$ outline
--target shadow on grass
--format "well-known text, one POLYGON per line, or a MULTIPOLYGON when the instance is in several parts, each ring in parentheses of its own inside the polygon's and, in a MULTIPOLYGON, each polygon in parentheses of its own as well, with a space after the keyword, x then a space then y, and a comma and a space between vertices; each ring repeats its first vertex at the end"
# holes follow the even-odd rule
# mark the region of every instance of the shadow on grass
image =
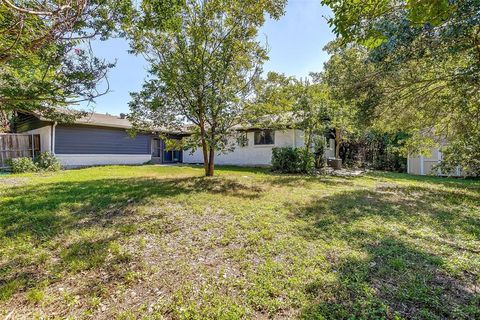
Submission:
POLYGON ((85 232, 80 238, 71 239, 72 243, 66 244, 59 254, 59 259, 54 262, 53 272, 74 272, 128 262, 128 255, 123 254, 115 242, 119 236, 117 230, 124 233, 135 227, 131 222, 117 221, 121 217, 133 213, 132 205, 153 199, 166 199, 184 194, 194 195, 205 193, 222 196, 229 196, 244 199, 256 199, 262 195, 263 190, 257 187, 243 184, 232 179, 216 178, 190 177, 186 178, 158 179, 151 178, 105 179, 71 182, 60 182, 36 185, 16 186, 4 191, 0 203, 0 252, 10 252, 0 259, 0 301, 8 299, 16 292, 36 287, 47 280, 53 281, 51 277, 40 271, 44 269, 44 261, 49 259, 36 255, 35 248, 54 239, 48 246, 56 246, 54 242, 63 240, 54 238, 58 235, 73 230, 85 232), (90 227, 106 228, 101 234, 95 233, 90 227), (108 229, 114 220, 118 222, 113 229, 108 229), (110 257, 113 251, 114 259, 110 257))
POLYGON ((388 185, 379 187, 375 190, 359 190, 343 192, 315 200, 305 207, 298 208, 293 204, 285 204, 290 206, 292 212, 296 212, 296 216, 311 221, 310 228, 302 231, 306 237, 316 237, 318 229, 322 229, 322 234, 328 237, 337 235, 342 225, 348 225, 356 221, 375 217, 387 222, 397 222, 413 227, 436 227, 438 231, 442 231, 448 236, 454 236, 458 232, 466 233, 480 241, 480 215, 474 213, 480 211, 480 194, 468 194, 453 190, 434 190, 418 186, 401 187, 388 185))
POLYGON ((1 201, 0 216, 0 236, 7 237, 14 237, 21 233, 25 233, 36 238, 50 237, 70 227, 78 220, 83 219, 86 215, 92 218, 99 215, 112 213, 112 207, 118 210, 133 202, 137 202, 152 198, 168 198, 182 194, 199 193, 203 192, 247 199, 254 199, 261 196, 262 189, 254 186, 245 185, 234 180, 226 179, 193 177, 189 178, 161 179, 132 178, 128 179, 111 179, 93 180, 78 182, 65 182, 12 188, 2 195, 7 200, 1 201), (62 214, 63 210, 74 214, 62 214))
POLYGON ((391 179, 399 181, 400 180, 412 182, 425 182, 432 183, 449 187, 468 187, 480 191, 480 178, 456 178, 452 177, 426 176, 415 175, 404 173, 397 173, 377 171, 368 172, 367 176, 381 178, 391 179))
POLYGON ((312 303, 304 309, 301 317, 305 319, 394 319, 399 316, 409 319, 477 319, 480 314, 479 295, 475 291, 472 279, 459 279, 448 275, 443 268, 443 260, 435 255, 429 254, 397 239, 392 237, 386 237, 381 240, 372 242, 359 247, 367 255, 363 258, 354 255, 336 259, 332 257, 332 265, 337 275, 337 282, 330 287, 325 288, 322 283, 310 283, 306 290, 312 298, 312 303), (326 291, 333 291, 332 295, 324 297, 326 291))
POLYGON ((479 272, 464 265, 461 274, 454 274, 445 264, 445 250, 461 255, 466 254, 474 257, 480 253, 476 247, 480 238, 480 194, 463 194, 450 190, 434 190, 422 187, 402 187, 385 185, 374 190, 357 190, 319 198, 305 207, 300 208, 290 207, 296 218, 308 222, 298 233, 309 240, 320 240, 334 244, 329 260, 338 280, 331 288, 322 287, 321 283, 312 283, 305 289, 312 296, 312 303, 304 311, 302 317, 307 319, 330 318, 340 319, 353 318, 375 319, 384 318, 394 318, 395 314, 409 318, 427 319, 442 318, 475 319, 480 316, 479 272), (351 252, 345 255, 336 245, 344 243, 351 252), (461 239, 476 239, 469 242, 461 239), (324 292, 331 292, 330 297, 324 292))

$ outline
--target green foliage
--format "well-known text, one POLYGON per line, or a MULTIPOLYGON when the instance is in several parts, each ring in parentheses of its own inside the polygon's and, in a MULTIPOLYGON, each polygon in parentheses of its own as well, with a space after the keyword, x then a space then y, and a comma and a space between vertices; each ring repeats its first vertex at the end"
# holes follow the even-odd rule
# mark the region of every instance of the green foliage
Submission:
POLYGON ((61 168, 60 162, 58 160, 52 153, 47 151, 42 153, 37 157, 35 159, 35 163, 39 170, 46 171, 59 171, 61 168))
POLYGON ((8 5, 5 1, 0 4, 0 126, 8 129, 9 121, 17 110, 40 112, 46 117, 56 120, 70 120, 64 113, 57 111, 58 107, 64 107, 76 102, 90 101, 109 90, 107 85, 104 92, 98 87, 105 78, 107 71, 115 65, 94 57, 88 40, 96 38, 105 39, 116 32, 120 24, 130 13, 131 0, 114 1, 110 0, 97 0, 91 1, 75 0, 66 5, 58 1, 22 1, 16 6, 8 5))
POLYGON ((21 173, 43 171, 51 171, 49 172, 59 171, 61 168, 60 162, 58 160, 53 154, 47 151, 40 154, 34 159, 27 157, 16 158, 7 160, 7 164, 10 168, 13 173, 21 173))
POLYGON ((32 159, 33 158, 25 157, 19 157, 21 158, 8 159, 6 163, 10 168, 10 170, 14 173, 21 173, 34 172, 39 171, 37 167, 32 159))
POLYGON ((460 171, 461 175, 469 177, 480 177, 480 135, 470 137, 465 142, 459 139, 451 142, 442 148, 441 147, 442 156, 442 160, 438 167, 442 173, 447 175, 456 173, 457 167, 460 171))
POLYGON ((272 158, 271 162, 273 171, 284 173, 312 173, 315 168, 315 160, 314 156, 310 151, 304 148, 281 147, 283 148, 272 148, 272 158))
POLYGON ((163 24, 153 23, 164 18, 165 12, 162 5, 158 6, 153 1, 143 1, 127 33, 131 41, 132 52, 146 56, 150 66, 150 79, 145 82, 141 91, 132 95, 130 119, 136 128, 161 127, 173 130, 181 130, 187 121, 191 126, 193 133, 187 140, 188 147, 197 148, 201 146, 206 175, 213 175, 215 153, 229 151, 232 146, 228 144, 229 138, 235 135, 234 127, 246 120, 245 107, 248 103, 254 86, 261 72, 262 63, 267 59, 267 52, 257 39, 258 30, 263 24, 267 13, 277 19, 282 13, 286 0, 260 1, 251 0, 239 2, 224 0, 204 1, 190 0, 169 9, 173 16, 163 24))
MULTIPOLYGON (((375 129, 391 132, 402 131, 408 133, 412 139, 407 144, 410 148, 409 153, 416 154, 433 140, 438 145, 452 143, 458 158, 468 159, 472 150, 476 149, 475 143, 467 137, 479 136, 478 124, 480 120, 480 100, 478 75, 480 71, 480 57, 477 52, 480 45, 480 17, 478 13, 480 9, 480 2, 475 0, 398 1, 378 0, 361 3, 349 0, 323 1, 334 10, 334 17, 329 21, 336 27, 335 31, 341 36, 339 43, 347 48, 356 48, 360 52, 366 52, 366 56, 361 62, 367 72, 357 79, 357 83, 373 82, 375 91, 357 90, 358 94, 373 98, 370 109, 375 129)), ((358 88, 353 83, 350 88, 358 88)))
POLYGON ((382 27, 382 18, 389 15, 393 16, 400 12, 405 15, 406 20, 414 24, 420 24, 428 23, 435 26, 439 25, 447 19, 456 8, 456 3, 463 2, 471 2, 473 1, 423 0, 411 0, 400 2, 392 0, 375 0, 369 1, 347 0, 322 0, 322 4, 328 5, 332 10, 334 14, 329 20, 329 24, 333 27, 333 31, 348 42, 355 41, 373 48, 389 40, 384 35, 382 27))
POLYGON ((347 142, 343 144, 340 153, 343 163, 348 166, 367 168, 377 170, 400 172, 406 172, 406 159, 404 150, 405 141, 410 137, 403 133, 395 133, 391 134, 387 133, 372 131, 368 131, 363 134, 354 136, 347 142))

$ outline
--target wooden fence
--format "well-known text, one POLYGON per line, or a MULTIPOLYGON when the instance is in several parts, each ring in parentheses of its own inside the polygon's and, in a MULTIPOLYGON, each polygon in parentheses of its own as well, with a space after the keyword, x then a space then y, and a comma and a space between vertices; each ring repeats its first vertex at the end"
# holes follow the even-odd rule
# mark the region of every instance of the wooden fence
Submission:
POLYGON ((28 157, 33 158, 40 153, 40 135, 36 134, 0 134, 0 168, 7 168, 6 160, 15 158, 24 157, 28 157))

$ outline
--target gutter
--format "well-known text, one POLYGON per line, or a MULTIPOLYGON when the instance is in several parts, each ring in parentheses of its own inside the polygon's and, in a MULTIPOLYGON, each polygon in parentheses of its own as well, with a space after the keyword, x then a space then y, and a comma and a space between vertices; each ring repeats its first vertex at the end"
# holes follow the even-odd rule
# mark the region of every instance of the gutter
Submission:
POLYGON ((57 126, 57 122, 56 121, 52 124, 51 141, 51 151, 54 156, 55 154, 55 127, 57 126))

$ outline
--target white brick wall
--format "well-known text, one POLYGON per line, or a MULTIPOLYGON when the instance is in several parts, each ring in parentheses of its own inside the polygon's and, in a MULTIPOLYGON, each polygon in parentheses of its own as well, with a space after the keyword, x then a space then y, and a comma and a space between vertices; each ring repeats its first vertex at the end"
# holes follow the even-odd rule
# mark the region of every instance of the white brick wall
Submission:
MULTIPOLYGON (((247 132, 248 142, 248 146, 244 147, 236 146, 235 151, 225 154, 216 154, 215 164, 249 166, 266 166, 271 164, 272 147, 285 147, 289 146, 294 147, 304 147, 303 131, 299 130, 287 129, 289 130, 279 130, 275 131, 275 145, 254 145, 254 132, 247 132)), ((198 149, 192 154, 188 151, 184 151, 183 160, 184 163, 203 163, 202 149, 198 149)))

